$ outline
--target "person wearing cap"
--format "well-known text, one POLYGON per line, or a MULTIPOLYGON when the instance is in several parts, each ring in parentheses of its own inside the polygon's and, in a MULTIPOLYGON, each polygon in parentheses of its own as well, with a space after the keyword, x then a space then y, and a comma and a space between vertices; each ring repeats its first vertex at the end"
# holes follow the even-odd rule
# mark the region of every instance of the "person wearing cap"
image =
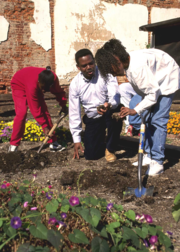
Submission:
POLYGON ((143 98, 136 106, 134 109, 126 108, 121 108, 120 116, 123 118, 128 115, 133 116, 137 114, 142 115, 148 108, 150 112, 146 126, 146 137, 145 150, 146 154, 143 159, 143 164, 149 164, 145 175, 154 176, 164 172, 163 162, 165 157, 164 152, 167 133, 167 125, 169 118, 169 112, 175 92, 180 88, 179 73, 180 75, 179 67, 175 60, 169 55, 163 51, 153 48, 134 51, 128 53, 120 41, 116 39, 112 39, 105 43, 103 47, 98 50, 95 57, 97 65, 102 76, 106 79, 109 73, 115 76, 124 76, 124 71, 128 80, 131 84, 136 92, 143 98))
POLYGON ((71 82, 69 90, 69 124, 74 143, 74 154, 73 158, 79 158, 79 150, 84 153, 85 158, 88 160, 96 160, 104 156, 107 162, 114 162, 116 159, 114 152, 118 143, 122 126, 122 122, 120 119, 117 123, 112 117, 112 113, 117 111, 120 98, 119 97, 117 79, 111 75, 109 75, 109 79, 106 83, 101 76, 95 64, 94 57, 91 51, 87 49, 82 49, 75 53, 76 66, 80 71, 71 82), (83 121, 85 125, 84 142, 85 152, 82 148, 81 141, 82 124, 81 117, 81 104, 85 113, 83 117, 83 121), (104 108, 99 110, 96 108, 100 105, 104 105, 104 108), (105 145, 106 127, 108 130, 107 138, 105 145), (112 107, 110 108, 110 103, 112 107))
MULTIPOLYGON (((56 74, 52 72, 49 66, 45 68, 31 67, 27 67, 20 70, 15 73, 11 81, 12 95, 14 102, 16 115, 14 119, 13 129, 10 142, 9 151, 10 152, 16 151, 19 145, 24 133, 25 129, 25 125, 27 113, 27 107, 29 107, 30 111, 37 122, 41 125, 45 135, 47 136, 49 132, 53 125, 44 98, 44 93, 49 91, 56 96, 56 100, 57 100, 65 113, 66 109, 66 103, 67 101, 64 90, 60 87, 58 78, 56 74)), ((48 142, 50 145, 50 149, 55 150, 60 150, 64 149, 57 141, 56 137, 54 134, 48 142)))

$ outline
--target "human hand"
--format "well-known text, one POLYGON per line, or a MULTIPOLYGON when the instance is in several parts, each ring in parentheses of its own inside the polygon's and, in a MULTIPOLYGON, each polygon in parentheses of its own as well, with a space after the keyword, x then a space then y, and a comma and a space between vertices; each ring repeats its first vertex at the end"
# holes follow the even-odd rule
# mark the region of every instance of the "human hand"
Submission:
POLYGON ((74 153, 73 158, 74 160, 77 156, 77 159, 79 159, 79 154, 78 150, 80 149, 83 154, 84 152, 83 148, 80 142, 76 143, 74 143, 74 153))
POLYGON ((67 109, 66 105, 62 107, 61 112, 62 112, 66 114, 68 113, 68 107, 67 109))
POLYGON ((46 126, 43 130, 46 137, 48 136, 50 130, 49 130, 46 126))
MULTIPOLYGON (((102 106, 103 107, 97 110, 98 111, 98 114, 102 115, 107 112, 108 109, 110 109, 110 104, 108 102, 105 102, 104 105, 102 106)), ((101 106, 101 105, 100 106, 101 106)))
POLYGON ((128 115, 134 116, 134 115, 138 113, 133 109, 130 109, 126 107, 121 107, 120 112, 120 117, 122 118, 128 115))

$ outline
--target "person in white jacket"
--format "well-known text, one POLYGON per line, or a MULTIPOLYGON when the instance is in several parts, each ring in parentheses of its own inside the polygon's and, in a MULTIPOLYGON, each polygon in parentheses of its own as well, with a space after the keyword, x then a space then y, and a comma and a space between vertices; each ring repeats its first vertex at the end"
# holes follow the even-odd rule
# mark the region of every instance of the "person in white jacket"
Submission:
POLYGON ((103 47, 98 50, 95 57, 97 65, 102 76, 106 79, 110 73, 115 76, 122 76, 126 74, 127 79, 131 84, 136 92, 143 97, 142 101, 133 109, 122 107, 120 114, 122 118, 128 115, 142 114, 146 109, 150 109, 150 115, 146 127, 146 138, 145 151, 147 154, 145 158, 149 164, 146 174, 152 176, 162 173, 164 169, 163 167, 165 144, 167 132, 167 125, 169 117, 169 112, 175 92, 180 88, 179 77, 179 67, 175 60, 169 55, 163 51, 156 49, 144 49, 135 51, 128 53, 120 41, 116 39, 112 39, 105 43, 103 47))

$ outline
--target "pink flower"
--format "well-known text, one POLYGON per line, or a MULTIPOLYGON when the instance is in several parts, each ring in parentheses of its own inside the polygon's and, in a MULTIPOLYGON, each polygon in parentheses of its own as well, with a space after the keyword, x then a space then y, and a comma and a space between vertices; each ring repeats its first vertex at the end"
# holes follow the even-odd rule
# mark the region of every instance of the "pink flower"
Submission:
POLYGON ((10 183, 6 183, 6 187, 9 187, 11 184, 10 183))
POLYGON ((71 198, 69 200, 70 205, 72 206, 79 205, 79 198, 74 196, 71 196, 71 198))
POLYGON ((23 204, 24 208, 28 207, 28 202, 26 202, 28 201, 24 202, 24 206, 23 204))
POLYGON ((7 181, 3 181, 3 183, 7 183, 7 181))
POLYGON ((137 213, 136 216, 136 218, 134 219, 139 220, 141 217, 141 215, 137 213))
POLYGON ((44 191, 40 192, 44 194, 46 192, 44 191))
POLYGON ((145 215, 145 219, 147 223, 152 223, 153 221, 152 217, 149 215, 145 215))
POLYGON ((47 187, 51 189, 52 187, 52 185, 50 185, 47 187))
POLYGON ((151 238, 149 240, 150 244, 154 245, 158 240, 157 236, 151 236, 151 238))
POLYGON ((32 207, 31 210, 33 211, 37 210, 37 207, 32 207))

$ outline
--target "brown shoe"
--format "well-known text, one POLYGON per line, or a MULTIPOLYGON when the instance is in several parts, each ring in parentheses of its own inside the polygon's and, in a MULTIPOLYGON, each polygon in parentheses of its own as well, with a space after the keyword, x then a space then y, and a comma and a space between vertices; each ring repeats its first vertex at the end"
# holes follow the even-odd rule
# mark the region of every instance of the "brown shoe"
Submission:
POLYGON ((110 153, 107 148, 105 151, 105 158, 107 162, 114 162, 117 158, 114 153, 110 153))

